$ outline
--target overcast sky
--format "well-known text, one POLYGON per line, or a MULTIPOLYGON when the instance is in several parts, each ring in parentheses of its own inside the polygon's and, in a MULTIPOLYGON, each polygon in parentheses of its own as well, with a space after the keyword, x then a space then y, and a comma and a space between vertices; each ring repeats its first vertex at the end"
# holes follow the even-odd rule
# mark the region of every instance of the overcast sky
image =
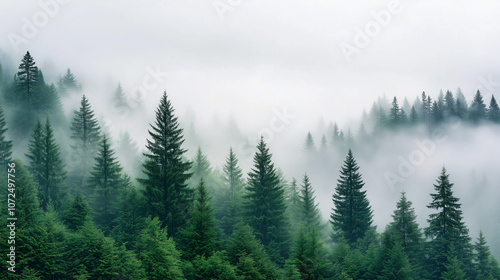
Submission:
POLYGON ((258 126, 268 118, 273 109, 286 107, 298 116, 298 122, 305 124, 322 116, 327 120, 345 122, 350 118, 358 118, 363 108, 368 109, 379 95, 414 97, 424 91, 436 97, 441 88, 455 90, 459 85, 469 99, 478 87, 495 88, 500 62, 500 1, 348 1, 251 1, 229 0, 192 2, 159 0, 141 1, 116 0, 98 1, 1 1, 0 50, 14 59, 16 65, 26 51, 30 51, 47 76, 54 79, 69 66, 79 80, 114 84, 119 82, 131 93, 153 70, 160 73, 157 86, 147 92, 146 101, 155 106, 162 91, 166 89, 179 110, 189 107, 202 119, 216 112, 220 115, 233 113, 239 121, 253 122, 258 126), (42 3, 51 3, 45 10, 42 3), (491 85, 482 85, 489 80, 491 85))

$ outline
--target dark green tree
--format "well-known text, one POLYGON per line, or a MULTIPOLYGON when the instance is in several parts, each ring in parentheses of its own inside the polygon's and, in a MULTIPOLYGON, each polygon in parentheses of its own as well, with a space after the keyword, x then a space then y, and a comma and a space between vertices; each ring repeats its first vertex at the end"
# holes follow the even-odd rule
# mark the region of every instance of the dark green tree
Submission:
POLYGON ((475 95, 471 104, 469 112, 469 116, 471 121, 475 123, 476 123, 485 119, 486 119, 486 106, 484 103, 482 95, 479 90, 478 90, 475 95))
POLYGON ((319 210, 318 205, 315 201, 314 191, 309 180, 307 173, 304 175, 299 197, 301 205, 301 210, 300 217, 303 223, 304 229, 309 232, 314 226, 317 230, 321 228, 321 215, 319 210))
POLYGON ((500 123, 500 109, 498 105, 494 96, 493 94, 490 101, 490 104, 487 113, 487 119, 495 123, 500 123))
POLYGON ((456 104, 456 102, 451 91, 447 90, 445 97, 445 101, 444 114, 445 118, 448 119, 457 115, 456 104))
POLYGON ((466 99, 460 88, 458 88, 456 94, 456 108, 457 116, 462 119, 468 119, 469 115, 469 107, 466 99))
POLYGON ((174 114, 174 110, 165 91, 156 112, 156 120, 149 133, 151 140, 148 138, 146 147, 148 150, 144 155, 146 158, 143 164, 143 171, 146 177, 138 179, 140 183, 144 186, 144 194, 146 199, 147 213, 153 217, 158 217, 162 224, 166 226, 170 236, 176 236, 179 227, 183 225, 187 219, 188 212, 192 198, 192 190, 188 188, 186 182, 191 176, 189 172, 192 163, 183 160, 183 156, 186 150, 182 148, 183 139, 182 130, 179 126, 178 119, 174 114))
POLYGON ((214 253, 216 246, 216 228, 213 209, 210 203, 210 197, 204 183, 203 178, 201 178, 195 193, 194 209, 190 220, 185 230, 183 230, 183 241, 184 253, 183 257, 190 261, 194 260, 196 256, 199 256, 208 258, 214 253))
POLYGON ((30 169, 33 174, 39 189, 38 193, 41 208, 45 211, 50 203, 58 210, 65 202, 66 192, 65 185, 66 173, 63 162, 60 155, 59 147, 55 140, 54 132, 48 118, 47 119, 44 127, 39 120, 35 127, 32 135, 32 139, 29 144, 27 157, 30 161, 30 169))
POLYGON ((238 160, 232 148, 230 148, 228 158, 227 156, 226 161, 223 167, 223 176, 225 183, 229 190, 231 194, 239 193, 243 187, 244 182, 243 175, 242 171, 238 164, 238 160))
POLYGON ((180 254, 175 247, 175 243, 172 239, 167 237, 167 231, 165 228, 161 228, 161 222, 156 216, 153 220, 149 219, 146 221, 146 225, 140 236, 136 246, 136 250, 142 263, 143 267, 146 272, 147 279, 185 279, 182 272, 180 258, 180 254))
POLYGON ((69 180, 74 193, 80 192, 78 193, 86 194, 81 187, 86 185, 86 178, 93 164, 100 139, 100 127, 89 102, 87 98, 83 95, 81 100, 80 107, 78 111, 75 110, 73 120, 71 124, 71 138, 74 142, 71 146, 73 153, 71 160, 73 164, 70 172, 70 176, 69 180))
POLYGON ((248 222, 254 230, 257 237, 262 243, 272 258, 280 262, 285 260, 288 254, 288 245, 289 241, 288 234, 288 220, 285 214, 286 208, 283 188, 280 184, 280 181, 277 172, 271 159, 271 155, 262 137, 257 147, 257 151, 254 157, 254 166, 248 176, 248 184, 246 190, 244 205, 245 214, 248 222))
POLYGON ((16 78, 16 85, 18 90, 22 96, 22 100, 25 100, 25 104, 24 102, 29 115, 31 113, 33 96, 35 93, 38 77, 37 77, 39 72, 35 62, 29 51, 24 55, 18 70, 16 78))
POLYGON ((236 272, 236 268, 230 264, 225 253, 219 251, 208 257, 201 257, 199 256, 191 262, 184 263, 184 274, 186 279, 199 280, 211 279, 230 280, 237 280, 242 279, 237 276, 236 272))
POLYGON ((189 179, 190 185, 196 186, 200 181, 201 178, 205 178, 213 188, 212 168, 209 161, 206 156, 202 152, 199 146, 197 152, 195 156, 192 160, 192 164, 190 172, 192 173, 192 177, 189 179))
POLYGON ((262 279, 262 280, 269 279, 277 279, 277 273, 275 268, 269 258, 262 244, 258 241, 254 235, 251 227, 240 222, 237 225, 228 245, 228 255, 230 263, 235 266, 238 276, 245 280, 262 279))
POLYGON ((114 222, 118 215, 119 209, 120 196, 123 191, 124 185, 121 174, 122 168, 116 158, 114 150, 110 146, 108 138, 104 135, 99 145, 93 168, 87 181, 88 186, 90 190, 91 205, 94 211, 94 219, 96 224, 105 234, 109 234, 110 230, 115 226, 114 222))
POLYGON ((490 253, 489 248, 486 244, 486 240, 481 230, 477 241, 474 245, 475 255, 475 262, 477 274, 476 279, 494 279, 493 276, 492 266, 490 261, 492 257, 490 253))
POLYGON ((299 231, 298 237, 295 245, 293 257, 295 266, 300 274, 302 279, 324 279, 328 277, 328 268, 329 264, 327 258, 325 249, 320 239, 320 236, 314 225, 306 234, 302 227, 299 231))
POLYGON ((412 124, 416 124, 418 121, 418 115, 416 110, 414 105, 413 107, 412 105, 410 113, 409 122, 412 124))
POLYGON ((395 230, 389 226, 383 234, 383 240, 379 255, 380 271, 379 279, 392 279, 396 280, 403 279, 413 279, 414 272, 413 272, 407 255, 405 252, 398 234, 393 231, 395 230))
MULTIPOLYGON (((429 225, 425 230, 426 236, 431 239, 430 243, 432 251, 430 255, 430 267, 433 271, 432 275, 435 279, 439 278, 446 269, 445 264, 449 255, 450 248, 455 248, 457 253, 458 260, 466 267, 472 268, 472 255, 468 230, 463 222, 461 206, 458 199, 453 194, 452 188, 453 184, 449 180, 449 174, 446 174, 446 169, 443 167, 441 174, 438 178, 437 182, 434 186, 436 193, 431 194, 432 201, 427 207, 438 211, 439 212, 430 214, 428 221, 429 225)), ((473 274, 470 271, 466 274, 473 274)))
POLYGON ((337 237, 343 236, 347 240, 349 244, 354 244, 358 239, 363 238, 365 234, 372 225, 372 221, 373 214, 366 195, 366 191, 362 190, 364 183, 359 172, 359 167, 355 160, 351 150, 349 150, 347 157, 340 171, 340 177, 337 181, 337 186, 332 199, 334 204, 333 212, 330 217, 334 232, 337 237))
POLYGON ((412 206, 412 202, 407 199, 405 193, 403 192, 400 199, 397 204, 397 208, 392 215, 393 221, 389 224, 395 234, 397 235, 401 242, 401 245, 405 253, 410 257, 416 260, 420 256, 421 245, 423 241, 423 237, 421 231, 418 226, 416 219, 415 209, 412 206))
MULTIPOLYGON (((447 260, 444 264, 445 269, 442 273, 440 278, 438 279, 449 280, 461 280, 466 279, 466 275, 465 274, 462 270, 461 268, 462 264, 457 257, 455 252, 454 252, 453 248, 450 248, 450 251, 447 256, 447 260)), ((480 278, 483 279, 485 278, 480 278)))
POLYGON ((395 97, 394 97, 392 102, 392 106, 390 110, 389 121, 389 125, 392 127, 396 127, 400 124, 401 120, 401 110, 398 104, 397 98, 395 97))
POLYGON ((73 231, 77 231, 81 229, 84 225, 90 218, 90 208, 81 195, 78 193, 70 203, 68 208, 63 215, 62 220, 69 230, 73 231))

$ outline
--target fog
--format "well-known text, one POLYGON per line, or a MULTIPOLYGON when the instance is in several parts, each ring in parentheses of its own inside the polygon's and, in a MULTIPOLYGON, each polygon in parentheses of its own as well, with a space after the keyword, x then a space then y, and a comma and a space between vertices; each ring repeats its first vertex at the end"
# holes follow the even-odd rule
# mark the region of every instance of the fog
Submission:
MULTIPOLYGON (((496 1, 439 1, 370 1, 362 4, 349 1, 211 1, 197 4, 175 1, 153 0, 146 4, 135 1, 67 1, 11 2, 0 0, 2 23, 0 27, 0 60, 6 73, 12 78, 24 53, 30 51, 48 82, 55 82, 69 67, 82 87, 82 91, 61 97, 67 118, 78 108, 82 93, 87 96, 101 124, 117 140, 121 132, 129 132, 140 149, 144 149, 149 126, 154 120, 154 111, 164 90, 168 93, 184 130, 188 158, 193 156, 199 146, 215 168, 221 168, 230 147, 234 148, 245 173, 250 170, 256 141, 262 134, 269 145, 275 163, 290 182, 293 177, 300 182, 304 173, 308 172, 325 220, 333 207, 331 199, 346 151, 330 150, 312 157, 302 151, 306 134, 312 132, 317 148, 324 133, 330 145, 329 122, 337 122, 346 134, 349 128, 356 137, 363 110, 368 111, 379 96, 397 96, 401 104, 405 96, 412 102, 423 90, 435 99, 441 90, 461 88, 470 104, 473 95, 479 88, 488 103, 492 94, 499 96, 500 34, 500 3, 496 1), (129 108, 114 108, 110 99, 120 82, 127 97, 129 108), (345 52, 347 44, 355 53, 345 52), (364 36, 363 45, 356 41, 364 36)), ((437 141, 424 129, 391 133, 373 143, 353 147, 374 213, 374 220, 380 232, 389 221, 402 191, 413 202, 421 228, 427 226, 426 220, 431 211, 427 207, 434 184, 443 166, 447 167, 457 197, 461 199, 465 221, 474 240, 482 229, 494 254, 500 258, 500 209, 498 205, 500 174, 500 126, 483 125, 478 128, 456 122, 438 131, 437 141), (419 164, 403 167, 404 175, 398 170, 415 150, 424 156, 419 164), (399 176, 397 183, 387 181, 391 174, 399 176), (428 150, 421 149, 426 142, 428 150)))

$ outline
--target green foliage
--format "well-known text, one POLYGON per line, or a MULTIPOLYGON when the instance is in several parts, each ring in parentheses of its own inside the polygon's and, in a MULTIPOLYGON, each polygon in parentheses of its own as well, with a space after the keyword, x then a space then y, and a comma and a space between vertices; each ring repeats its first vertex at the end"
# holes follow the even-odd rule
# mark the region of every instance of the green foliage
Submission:
POLYGON ((181 267, 180 254, 176 249, 173 239, 167 237, 167 231, 165 228, 161 228, 161 221, 156 217, 153 219, 147 219, 145 227, 141 234, 137 243, 136 250, 141 261, 146 274, 147 279, 184 279, 181 267))
MULTIPOLYGON (((337 279, 356 279, 360 278, 361 274, 361 261, 352 250, 345 238, 341 237, 339 241, 335 246, 332 253, 332 258, 334 265, 334 273, 337 279)), ((372 279, 370 276, 366 279, 372 279)))
MULTIPOLYGON (((11 161, 12 149, 12 142, 11 140, 7 140, 6 135, 7 130, 8 130, 4 116, 4 114, 2 109, 0 106, 0 166, 5 166, 11 161)), ((5 171, 3 167, 2 168, 2 172, 4 172, 5 171)))
POLYGON ((64 214, 63 217, 64 224, 72 231, 77 231, 81 229, 89 219, 90 209, 86 202, 85 202, 80 194, 77 194, 73 200, 64 214))
POLYGON ((187 186, 186 181, 192 175, 188 172, 192 163, 184 161, 182 157, 186 151, 181 147, 183 142, 182 130, 179 126, 177 118, 174 114, 174 110, 167 96, 165 91, 156 112, 156 120, 149 133, 151 140, 147 139, 147 146, 148 152, 144 153, 146 159, 143 164, 143 171, 146 177, 138 180, 145 187, 144 194, 146 199, 147 213, 153 217, 158 217, 162 224, 167 227, 170 236, 176 236, 178 229, 186 222, 191 199, 192 201, 192 191, 187 186))
POLYGON ((479 90, 477 90, 470 107, 469 113, 470 113, 470 120, 476 123, 482 120, 486 119, 486 106, 484 103, 483 98, 479 90))
POLYGON ((493 94, 490 101, 489 107, 487 111, 487 119, 495 123, 500 123, 500 109, 498 105, 494 96, 493 94))
POLYGON ((78 84, 76 79, 70 69, 68 68, 65 74, 59 79, 58 84, 58 89, 61 94, 67 94, 69 90, 70 91, 75 91, 80 89, 80 87, 78 84))
POLYGON ((73 151, 71 159, 72 167, 71 165, 69 180, 74 193, 80 192, 78 193, 86 194, 85 190, 81 187, 86 185, 85 179, 91 169, 96 153, 100 139, 100 127, 92 109, 88 99, 83 94, 81 101, 79 110, 75 110, 73 114, 73 119, 71 123, 71 138, 73 141, 73 145, 71 147, 73 151))
POLYGON ((304 151, 309 154, 310 154, 316 151, 315 143, 313 138, 310 132, 308 132, 308 133, 305 140, 304 145, 304 151))
POLYGON ((264 248, 260 242, 256 238, 253 234, 251 227, 240 222, 236 227, 228 246, 228 254, 230 263, 235 266, 237 274, 243 279, 277 279, 277 273, 264 248))
POLYGON ((191 185, 197 185, 202 177, 206 180, 209 180, 209 183, 213 185, 212 172, 212 168, 210 165, 210 163, 207 158, 202 152, 200 147, 199 146, 195 157, 193 158, 190 173, 192 173, 192 177, 188 180, 191 182, 191 185))
POLYGON ((123 191, 124 183, 121 174, 122 168, 114 155, 115 153, 111 147, 107 137, 104 136, 101 141, 95 160, 94 166, 87 181, 88 186, 91 190, 89 197, 92 197, 91 204, 94 211, 94 218, 97 225, 103 230, 107 235, 114 226, 114 220, 117 218, 119 209, 120 195, 123 191))
POLYGON ((184 274, 187 280, 193 280, 236 280, 241 278, 237 276, 235 267, 231 265, 227 259, 225 252, 218 251, 209 257, 198 256, 192 261, 184 264, 184 274))
MULTIPOLYGON (((462 280, 467 278, 465 278, 465 274, 462 270, 461 267, 461 263, 456 256, 453 251, 454 250, 450 250, 450 252, 448 256, 447 257, 447 261, 444 265, 446 269, 442 272, 441 279, 446 280, 462 280)), ((483 279, 485 278, 480 278, 483 279)))
POLYGON ((286 208, 284 193, 284 189, 280 185, 280 181, 276 170, 271 160, 271 155, 262 137, 257 147, 257 151, 254 157, 254 166, 248 176, 248 184, 245 196, 244 207, 246 218, 249 224, 254 230, 257 237, 262 243, 273 259, 278 262, 283 263, 288 254, 288 220, 285 214, 286 208))
POLYGON ((314 191, 310 183, 309 178, 305 173, 303 179, 303 180, 299 196, 301 206, 300 209, 300 218, 303 224, 306 231, 310 231, 313 227, 319 229, 322 227, 321 222, 321 215, 319 210, 318 205, 315 201, 314 191))
POLYGON ((366 191, 362 191, 364 184, 362 180, 361 175, 358 171, 359 167, 354 158, 351 150, 349 150, 347 157, 341 169, 341 173, 333 197, 334 208, 330 217, 334 232, 337 237, 343 236, 351 245, 359 239, 364 237, 365 234, 371 226, 372 222, 372 211, 366 196, 366 191))
POLYGON ((216 244, 216 239, 215 222, 213 214, 213 209, 210 203, 210 198, 207 190, 204 184, 203 178, 201 178, 195 194, 194 208, 191 219, 188 223, 187 227, 183 232, 183 241, 184 257, 189 260, 193 260, 197 256, 209 258, 214 253, 216 244))
POLYGON ((57 210, 64 204, 66 196, 66 187, 64 183, 66 178, 66 172, 64 168, 64 164, 60 156, 59 145, 55 142, 55 138, 53 130, 48 118, 47 119, 44 127, 39 120, 34 130, 28 148, 29 152, 26 156, 30 159, 30 169, 33 174, 39 188, 38 192, 41 208, 46 211, 48 206, 51 202, 57 210))
POLYGON ((313 225, 306 235, 301 227, 294 249, 294 262, 297 269, 303 280, 304 279, 323 279, 328 276, 328 264, 326 256, 326 252, 320 239, 320 237, 314 225, 313 225))

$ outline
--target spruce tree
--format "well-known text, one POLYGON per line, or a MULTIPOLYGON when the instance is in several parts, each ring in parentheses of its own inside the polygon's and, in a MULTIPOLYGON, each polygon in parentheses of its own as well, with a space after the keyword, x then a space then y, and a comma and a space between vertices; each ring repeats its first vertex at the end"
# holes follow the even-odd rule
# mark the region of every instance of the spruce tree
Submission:
POLYGON ((205 180, 208 180, 208 183, 211 184, 213 183, 212 176, 212 168, 206 156, 202 152, 200 147, 199 146, 197 152, 195 156, 192 160, 192 166, 190 172, 192 173, 192 177, 190 179, 191 184, 190 185, 196 186, 199 182, 201 178, 205 178, 205 180))
POLYGON ((24 55, 20 65, 19 66, 19 70, 16 77, 17 87, 22 96, 22 100, 25 100, 24 104, 29 114, 31 113, 33 96, 35 93, 38 78, 37 75, 39 72, 35 62, 28 50, 27 53, 24 55))
POLYGON ((64 76, 63 76, 59 79, 58 86, 59 90, 62 94, 66 94, 69 90, 75 90, 79 89, 76 78, 75 79, 74 75, 68 67, 64 76))
POLYGON ((214 253, 216 245, 216 236, 215 223, 213 209, 210 203, 211 198, 210 197, 207 189, 204 184, 203 178, 201 178, 195 194, 194 208, 191 219, 188 223, 187 228, 183 231, 184 257, 188 260, 192 261, 197 256, 209 258, 214 253))
POLYGON ((477 279, 493 279, 491 262, 490 259, 492 257, 490 253, 489 248, 486 244, 486 240, 481 230, 477 241, 474 245, 475 255, 475 262, 477 274, 477 279))
POLYGON ((78 111, 75 110, 73 120, 71 124, 71 138, 74 142, 71 146, 73 153, 71 160, 73 164, 70 173, 69 181, 73 188, 73 192, 78 193, 86 194, 81 187, 86 185, 86 177, 91 169, 98 146, 100 138, 100 127, 92 109, 88 99, 83 95, 81 100, 80 107, 78 111))
POLYGON ((396 127, 400 124, 401 114, 401 110, 398 104, 397 98, 395 97, 394 97, 392 102, 392 106, 390 110, 389 120, 389 124, 392 128, 396 127))
POLYGON ((325 279, 328 275, 328 268, 329 264, 327 260, 326 251, 320 239, 320 236, 314 225, 306 234, 303 228, 300 229, 294 250, 294 254, 293 254, 295 266, 300 274, 302 279, 325 279))
MULTIPOLYGON (((466 275, 465 274, 462 270, 461 268, 462 264, 457 257, 453 249, 450 249, 450 251, 447 256, 446 262, 444 264, 444 268, 445 268, 441 275, 442 276, 438 279, 449 280, 461 280, 466 279, 466 275)), ((484 278, 479 278, 482 279, 484 278)))
POLYGON ((469 112, 470 112, 470 120, 475 123, 477 123, 480 121, 484 120, 486 117, 486 106, 484 103, 483 98, 479 90, 478 89, 475 95, 471 104, 469 112))
POLYGON ((105 234, 109 234, 110 230, 114 227, 114 220, 118 217, 120 193, 122 193, 124 185, 121 174, 122 168, 114 155, 115 153, 111 147, 108 139, 106 135, 104 135, 100 143, 95 160, 94 165, 87 182, 90 191, 91 205, 95 213, 94 218, 97 226, 102 229, 105 234))
POLYGON ((166 229, 161 227, 161 221, 156 217, 153 219, 147 219, 145 227, 140 236, 136 246, 136 250, 143 267, 146 272, 147 279, 185 279, 181 270, 180 253, 175 247, 173 239, 168 237, 166 229))
POLYGON ((407 199, 405 193, 403 192, 400 199, 397 204, 397 208, 394 212, 392 216, 393 220, 390 225, 396 235, 400 238, 402 247, 409 257, 417 260, 420 253, 420 247, 423 240, 422 234, 418 226, 416 219, 415 209, 412 206, 412 202, 407 199))
POLYGON ((144 155, 146 159, 143 163, 143 171, 146 177, 138 179, 140 183, 144 186, 144 194, 146 201, 147 213, 153 217, 158 217, 163 226, 167 226, 167 230, 170 236, 176 236, 179 227, 185 223, 192 198, 192 190, 188 188, 186 181, 192 176, 188 172, 192 164, 183 160, 183 156, 186 150, 182 149, 183 139, 182 130, 179 126, 178 119, 174 114, 174 110, 165 91, 156 112, 156 120, 149 133, 151 139, 148 139, 146 147, 148 151, 144 155))
POLYGON ((280 262, 286 258, 288 253, 288 220, 285 214, 286 208, 284 193, 284 188, 280 186, 280 182, 277 172, 271 159, 271 156, 262 136, 257 147, 257 151, 254 157, 254 166, 248 174, 248 184, 246 190, 244 206, 247 221, 254 230, 257 237, 266 248, 272 258, 280 262))
POLYGON ((67 228, 73 231, 77 231, 81 229, 84 225, 90 218, 90 209, 88 205, 84 199, 83 199, 82 195, 78 193, 70 203, 68 208, 63 215, 62 219, 67 228))
MULTIPOLYGON (((431 239, 430 243, 432 250, 431 259, 430 259, 434 278, 438 278, 445 270, 444 265, 446 262, 450 248, 455 248, 457 253, 458 260, 466 267, 471 268, 472 255, 468 230, 462 220, 462 214, 461 205, 458 198, 454 197, 452 189, 453 184, 449 180, 449 174, 446 174, 446 169, 443 167, 441 174, 438 178, 437 182, 434 186, 436 193, 431 194, 432 202, 426 206, 439 212, 430 214, 428 221, 429 225, 425 230, 426 236, 431 239)), ((467 274, 471 274, 470 270, 467 274)))
POLYGON ((65 186, 66 172, 64 168, 64 164, 61 158, 58 144, 56 143, 53 130, 48 118, 47 119, 44 127, 39 120, 35 127, 32 135, 32 139, 29 144, 27 157, 30 161, 30 169, 34 176, 39 188, 38 194, 41 208, 45 211, 49 204, 53 204, 56 209, 59 209, 65 202, 66 191, 65 186))
POLYGON ((337 237, 345 237, 349 244, 354 244, 358 239, 363 238, 365 234, 372 225, 373 219, 373 214, 366 195, 366 191, 362 190, 364 183, 359 172, 359 167, 355 160, 351 150, 349 150, 345 161, 340 171, 340 177, 337 181, 337 186, 332 198, 334 205, 333 211, 330 217, 334 232, 337 237))
POLYGON ((468 119, 469 115, 469 109, 467 101, 465 97, 460 88, 458 88, 456 92, 456 108, 457 116, 462 119, 468 119))
POLYGON ((3 172, 0 174, 3 174, 6 169, 6 165, 11 161, 12 149, 12 140, 7 140, 6 135, 7 130, 8 130, 4 116, 4 114, 2 109, 0 106, 0 165, 2 169, 0 172, 3 172))
POLYGON ((308 133, 305 140, 304 145, 304 151, 309 154, 313 153, 316 150, 314 140, 310 132, 308 132, 308 133))
POLYGON ((492 95, 487 113, 488 120, 495 123, 500 123, 500 110, 495 98, 494 95, 492 95))
POLYGON ((445 105, 444 112, 445 118, 448 118, 456 116, 457 112, 456 111, 456 103, 452 93, 450 92, 452 91, 447 90, 445 97, 445 105))
POLYGON ((310 183, 307 173, 304 175, 302 184, 299 196, 301 205, 301 214, 300 216, 303 223, 304 229, 309 232, 314 226, 317 230, 321 228, 321 215, 319 210, 318 205, 315 201, 314 191, 310 183))
POLYGON ((418 122, 418 117, 417 110, 416 112, 415 106, 412 106, 411 108, 409 122, 410 120, 410 123, 414 125, 415 124, 418 122))
POLYGON ((232 195, 238 192, 242 189, 244 183, 242 171, 238 164, 238 160, 232 148, 230 148, 228 158, 227 156, 226 161, 223 167, 223 176, 225 183, 229 190, 232 195))

